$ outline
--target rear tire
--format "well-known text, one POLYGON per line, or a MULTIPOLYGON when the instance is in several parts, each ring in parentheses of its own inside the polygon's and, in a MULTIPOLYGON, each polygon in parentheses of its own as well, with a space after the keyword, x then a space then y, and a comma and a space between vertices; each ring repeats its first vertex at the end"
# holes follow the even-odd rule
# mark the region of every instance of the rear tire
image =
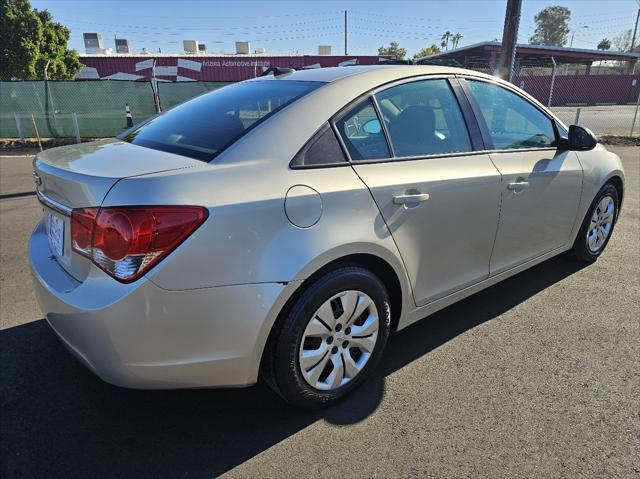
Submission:
POLYGON ((359 266, 346 266, 328 273, 313 282, 295 302, 284 318, 278 331, 274 331, 265 352, 263 376, 269 386, 289 403, 296 406, 312 409, 331 405, 345 397, 366 380, 379 361, 389 337, 391 321, 389 296, 383 284, 373 273, 359 266))
POLYGON ((608 183, 603 186, 594 199, 583 221, 580 229, 576 238, 570 254, 576 260, 589 263, 596 261, 606 247, 611 237, 617 219, 619 206, 619 194, 616 188, 612 184, 608 183))

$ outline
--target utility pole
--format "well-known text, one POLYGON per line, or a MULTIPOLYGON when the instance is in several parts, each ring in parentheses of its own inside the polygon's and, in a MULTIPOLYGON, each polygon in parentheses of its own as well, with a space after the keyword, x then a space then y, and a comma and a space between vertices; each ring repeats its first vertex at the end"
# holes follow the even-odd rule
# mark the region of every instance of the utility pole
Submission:
POLYGON ((348 54, 347 42, 348 24, 348 17, 347 10, 345 10, 344 13, 344 55, 347 56, 348 54))
POLYGON ((631 42, 630 51, 633 52, 634 47, 637 33, 638 25, 640 18, 640 9, 639 7, 638 11, 634 28, 634 30, 631 42))
POLYGON ((522 0, 508 0, 506 9, 501 51, 499 62, 497 69, 497 75, 504 79, 511 81, 513 76, 514 63, 515 61, 516 47, 521 10, 522 0))

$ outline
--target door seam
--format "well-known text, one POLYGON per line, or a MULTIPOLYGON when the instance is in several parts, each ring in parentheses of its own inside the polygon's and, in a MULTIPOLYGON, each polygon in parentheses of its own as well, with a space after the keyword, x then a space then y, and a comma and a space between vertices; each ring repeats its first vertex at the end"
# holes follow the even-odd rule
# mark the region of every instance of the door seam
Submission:
POLYGON ((491 268, 492 260, 494 255, 497 238, 499 233, 502 220, 502 212, 503 202, 504 186, 503 182, 504 180, 504 176, 495 163, 492 158, 490 154, 487 154, 492 164, 500 176, 500 198, 498 212, 498 220, 493 242, 492 248, 489 260, 488 269, 488 274, 487 278, 491 277, 492 272, 491 268))
POLYGON ((584 191, 584 167, 579 156, 576 151, 572 152, 575 156, 580 166, 581 176, 581 181, 580 196, 577 205, 574 220, 574 224, 571 231, 568 239, 568 243, 572 244, 572 239, 574 242, 577 235, 581 225, 583 219, 579 217, 581 206, 583 201, 584 191))
POLYGON ((367 183, 366 183, 358 173, 355 168, 353 162, 350 162, 350 167, 354 173, 362 183, 365 187, 369 193, 371 198, 375 205, 378 211, 378 213, 384 224, 395 246, 402 263, 407 281, 411 290, 411 296, 413 300, 415 306, 418 307, 415 296, 414 291, 414 287, 411 281, 411 279, 407 271, 407 266, 405 260, 393 234, 387 223, 387 222, 382 213, 380 207, 367 183))

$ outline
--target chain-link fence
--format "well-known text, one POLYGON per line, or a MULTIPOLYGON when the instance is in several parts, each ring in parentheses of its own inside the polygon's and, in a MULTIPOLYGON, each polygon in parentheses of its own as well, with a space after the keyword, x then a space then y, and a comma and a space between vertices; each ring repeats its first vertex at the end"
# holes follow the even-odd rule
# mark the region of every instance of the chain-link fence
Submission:
POLYGON ((586 127, 600 135, 640 136, 640 125, 637 116, 637 106, 640 95, 640 75, 619 73, 593 74, 579 68, 572 69, 561 66, 546 74, 537 74, 531 69, 521 69, 513 79, 513 83, 529 93, 547 106, 566 124, 578 124, 586 127))
MULTIPOLYGON (((90 138, 115 136, 127 128, 125 106, 129 105, 134 123, 140 122, 156 113, 153 91, 150 82, 127 81, 19 81, 17 82, 0 82, 0 138, 68 138, 79 137, 90 138)), ((222 82, 182 82, 180 83, 158 83, 158 92, 162 108, 167 109, 197 95, 219 88, 228 83, 222 82)))
POLYGON ((170 108, 189 99, 208 92, 222 87, 231 83, 225 82, 162 82, 158 84, 158 92, 162 109, 165 110, 170 108))

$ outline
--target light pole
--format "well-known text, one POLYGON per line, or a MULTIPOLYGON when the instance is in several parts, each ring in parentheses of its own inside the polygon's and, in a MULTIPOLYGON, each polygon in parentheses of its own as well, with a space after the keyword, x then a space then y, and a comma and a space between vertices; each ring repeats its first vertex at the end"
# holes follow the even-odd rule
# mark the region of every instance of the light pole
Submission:
POLYGON ((575 34, 578 29, 588 28, 588 26, 586 25, 582 25, 573 30, 572 36, 571 37, 570 48, 572 48, 574 38, 575 34))
MULTIPOLYGON (((579 26, 574 29, 571 37, 570 46, 569 48, 572 48, 575 34, 577 30, 587 28, 589 27, 586 25, 581 25, 583 26, 579 26)), ((566 64, 565 67, 564 71, 565 75, 568 73, 568 64, 566 64)))

